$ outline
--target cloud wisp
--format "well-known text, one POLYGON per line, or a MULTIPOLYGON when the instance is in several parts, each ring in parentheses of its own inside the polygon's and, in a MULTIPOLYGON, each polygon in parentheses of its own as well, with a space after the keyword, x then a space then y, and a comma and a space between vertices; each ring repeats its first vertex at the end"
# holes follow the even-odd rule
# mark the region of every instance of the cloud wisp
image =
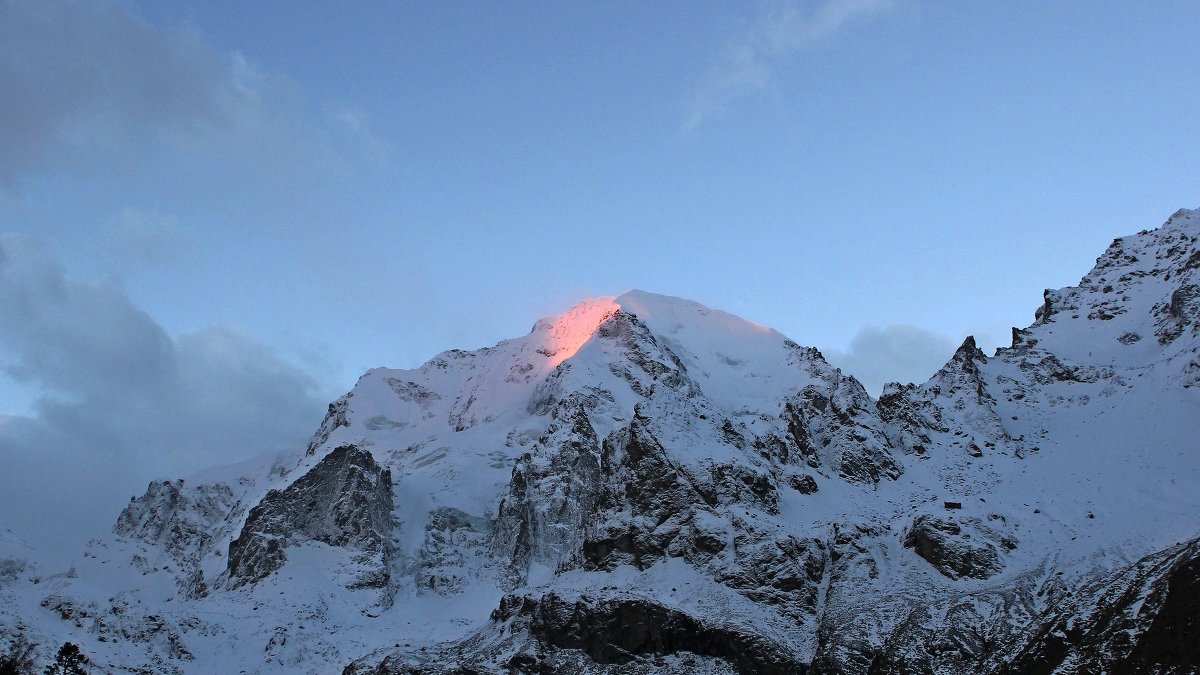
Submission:
POLYGON ((904 325, 892 325, 883 328, 867 327, 860 330, 846 351, 823 350, 830 363, 857 378, 873 396, 878 396, 884 385, 890 382, 923 383, 948 361, 958 345, 947 337, 914 326, 904 325))
POLYGON ((896 0, 825 0, 814 7, 809 3, 790 1, 768 3, 760 17, 743 33, 729 44, 719 61, 692 91, 689 111, 682 127, 685 132, 694 130, 708 120, 721 114, 735 100, 753 95, 770 88, 774 81, 774 72, 779 64, 797 51, 813 47, 829 39, 851 22, 877 15, 893 7, 896 0))
POLYGON ((314 378, 269 349, 226 328, 214 327, 173 339, 116 285, 84 283, 69 278, 48 244, 33 238, 0 237, 0 355, 5 375, 40 393, 31 414, 0 416, 0 462, 5 468, 0 487, 1 524, 52 546, 61 546, 109 527, 123 498, 142 489, 149 478, 178 476, 210 465, 238 461, 266 452, 300 448, 322 414, 323 394, 314 378))

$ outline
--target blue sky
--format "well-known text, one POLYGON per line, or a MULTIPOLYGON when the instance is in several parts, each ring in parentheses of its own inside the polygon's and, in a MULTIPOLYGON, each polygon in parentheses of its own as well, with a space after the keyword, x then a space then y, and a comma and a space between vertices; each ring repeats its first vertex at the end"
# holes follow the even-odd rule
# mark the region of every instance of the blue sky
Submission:
POLYGON ((33 484, 70 464, 84 486, 87 466, 122 464, 129 472, 90 492, 130 494, 150 475, 183 472, 296 442, 317 426, 324 403, 372 366, 410 367, 449 347, 475 348, 526 332, 537 317, 562 311, 581 298, 637 288, 686 297, 768 325, 820 349, 875 388, 885 379, 921 379, 969 333, 991 347, 1005 342, 1009 326, 1028 324, 1044 289, 1076 282, 1113 237, 1156 226, 1178 208, 1200 206, 1200 5, 1193 2, 960 2, 920 0, 544 3, 63 2, 0 1, 0 364, 0 454, 29 464, 7 476, 33 484))

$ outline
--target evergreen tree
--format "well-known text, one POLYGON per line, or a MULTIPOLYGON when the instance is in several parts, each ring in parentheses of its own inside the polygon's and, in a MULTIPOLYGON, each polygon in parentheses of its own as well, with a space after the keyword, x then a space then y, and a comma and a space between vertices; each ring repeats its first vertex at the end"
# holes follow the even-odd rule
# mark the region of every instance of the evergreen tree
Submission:
POLYGON ((44 675, 87 675, 88 671, 84 667, 88 662, 87 657, 81 651, 78 646, 70 642, 65 642, 58 652, 55 661, 45 669, 44 675))

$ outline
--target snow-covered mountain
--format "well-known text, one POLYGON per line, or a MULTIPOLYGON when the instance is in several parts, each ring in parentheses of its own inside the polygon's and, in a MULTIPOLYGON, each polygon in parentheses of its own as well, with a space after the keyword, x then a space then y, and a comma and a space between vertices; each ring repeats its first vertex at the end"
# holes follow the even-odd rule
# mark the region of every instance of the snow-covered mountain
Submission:
POLYGON ((594 673, 823 673, 1196 672, 1200 659, 1200 211, 1180 211, 1158 229, 1116 240, 1078 286, 1047 292, 1035 322, 989 358, 969 339, 924 385, 889 385, 877 401, 855 380, 774 330, 685 300, 636 291, 582 303, 561 316, 539 320, 528 335, 476 351, 446 351, 416 370, 374 369, 332 405, 307 449, 156 483, 126 506, 113 528, 72 562, 48 561, 10 534, 0 535, 0 634, 23 633, 43 646, 75 641, 105 672, 594 673))

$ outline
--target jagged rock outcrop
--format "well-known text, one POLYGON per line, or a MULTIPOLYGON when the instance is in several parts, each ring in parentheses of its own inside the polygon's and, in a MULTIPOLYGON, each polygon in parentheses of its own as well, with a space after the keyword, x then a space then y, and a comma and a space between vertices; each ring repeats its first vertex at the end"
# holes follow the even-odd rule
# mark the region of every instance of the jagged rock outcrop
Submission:
POLYGON ((981 367, 989 361, 969 335, 946 364, 927 382, 920 386, 891 384, 885 389, 877 404, 880 417, 891 425, 890 431, 897 445, 909 453, 923 455, 931 447, 940 446, 975 457, 996 451, 1021 455, 1021 450, 1013 442, 996 410, 997 400, 990 392, 981 367))
POLYGON ((369 452, 355 445, 344 445, 334 449, 304 475, 283 490, 271 490, 249 513, 239 536, 229 544, 228 569, 230 585, 235 587, 261 580, 282 567, 287 558, 287 547, 309 540, 354 551, 357 568, 348 587, 384 587, 389 580, 392 484, 390 471, 380 467, 369 452))
POLYGON ((238 504, 231 486, 218 483, 185 488, 184 481, 152 481, 143 496, 131 499, 130 503, 121 513, 114 527, 115 534, 157 546, 186 566, 194 567, 211 544, 220 524, 238 504))
POLYGON ((718 616, 689 614, 642 598, 617 597, 600 599, 587 597, 563 598, 555 594, 547 594, 540 597, 506 598, 493 618, 497 621, 524 622, 530 634, 548 647, 582 651, 597 665, 630 663, 635 659, 684 653, 718 658, 727 662, 738 673, 744 675, 766 675, 803 674, 807 669, 801 655, 794 654, 784 645, 776 644, 748 627, 724 624, 718 616))
POLYGON ((1189 328, 1194 330, 1200 322, 1200 286, 1189 283, 1180 286, 1173 291, 1168 301, 1156 307, 1158 316, 1156 324, 1156 336, 1161 344, 1167 344, 1176 340, 1189 328))
POLYGON ((536 563, 555 568, 577 562, 585 527, 598 499, 602 481, 600 442, 583 405, 560 405, 556 418, 531 452, 521 455, 516 461, 507 492, 499 504, 495 543, 502 555, 511 562, 512 584, 522 583, 531 563, 536 563))
POLYGON ((182 480, 154 480, 142 496, 131 499, 113 526, 113 533, 159 547, 182 565, 194 567, 211 543, 218 527, 238 503, 230 486, 220 483, 184 487, 182 480))
POLYGON ((588 569, 610 569, 626 564, 643 569, 668 554, 668 548, 675 555, 711 555, 725 549, 726 533, 719 516, 714 516, 716 532, 709 527, 697 526, 697 521, 713 514, 719 500, 711 479, 688 467, 679 465, 646 427, 646 422, 635 420, 630 426, 605 441, 603 472, 607 478, 594 510, 590 516, 582 547, 584 563, 588 569))
POLYGON ((447 597, 462 592, 472 582, 471 571, 488 565, 494 524, 490 521, 450 507, 441 507, 430 514, 424 528, 424 540, 411 570, 412 578, 418 588, 447 597))
POLYGON ((781 417, 787 426, 787 438, 795 445, 795 449, 810 467, 829 466, 841 477, 852 482, 874 484, 882 480, 896 478, 904 471, 891 454, 891 447, 875 409, 874 403, 858 383, 850 378, 839 378, 838 387, 829 395, 812 386, 804 388, 794 401, 786 401, 781 417))
POLYGON ((177 586, 185 597, 196 598, 206 596, 210 585, 200 567, 203 558, 214 551, 217 540, 229 532, 229 520, 240 510, 240 503, 231 487, 223 483, 204 483, 186 487, 183 480, 151 482, 145 494, 132 499, 120 515, 113 529, 114 534, 135 543, 137 550, 130 556, 129 563, 143 574, 160 570, 173 573, 177 586))
POLYGON ((748 462, 712 463, 698 468, 675 460, 650 429, 646 419, 635 419, 628 428, 605 439, 602 469, 605 478, 604 487, 589 518, 581 551, 584 570, 613 570, 625 564, 644 570, 667 558, 683 559, 719 583, 800 621, 810 617, 815 608, 826 557, 822 541, 793 535, 769 517, 778 513, 778 481, 769 469, 748 462))
POLYGON ((330 437, 337 429, 350 426, 347 417, 347 413, 353 392, 351 392, 330 403, 326 415, 318 429, 310 440, 306 453, 311 456, 328 441, 330 437))
POLYGON ((946 516, 941 517, 925 514, 917 517, 905 533, 903 543, 949 579, 965 577, 987 579, 1003 569, 1005 553, 1017 548, 1017 541, 1010 536, 1006 536, 989 527, 978 519, 962 519, 946 516))
POLYGON ((1047 610, 1009 647, 992 655, 988 672, 999 675, 1059 672, 1154 673, 1193 673, 1200 669, 1200 538, 1151 555, 1091 585, 1047 610))

